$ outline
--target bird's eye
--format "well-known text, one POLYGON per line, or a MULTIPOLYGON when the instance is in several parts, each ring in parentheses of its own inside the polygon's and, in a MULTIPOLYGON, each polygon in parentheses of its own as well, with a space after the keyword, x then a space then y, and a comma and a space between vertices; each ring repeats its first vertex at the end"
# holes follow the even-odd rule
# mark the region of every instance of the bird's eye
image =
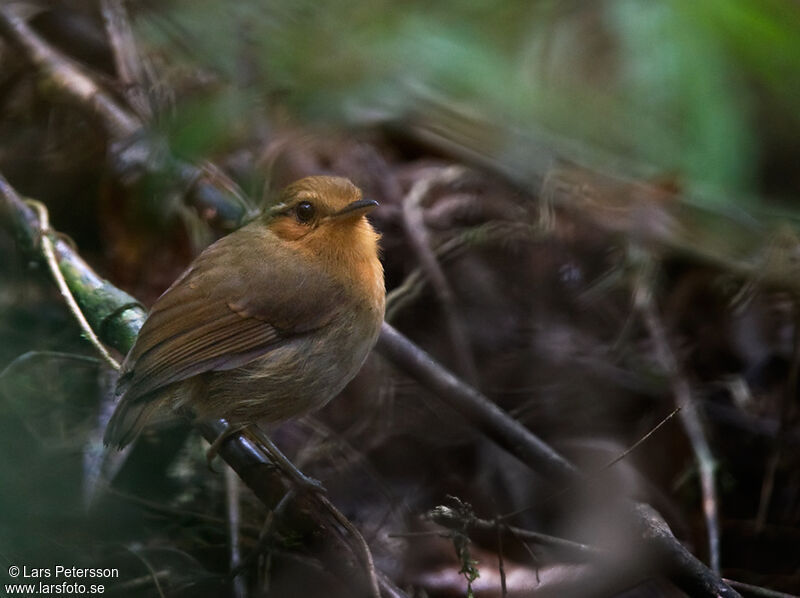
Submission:
POLYGON ((295 209, 296 216, 299 222, 303 223, 307 223, 311 221, 314 217, 315 213, 315 209, 312 203, 306 201, 298 203, 295 209))

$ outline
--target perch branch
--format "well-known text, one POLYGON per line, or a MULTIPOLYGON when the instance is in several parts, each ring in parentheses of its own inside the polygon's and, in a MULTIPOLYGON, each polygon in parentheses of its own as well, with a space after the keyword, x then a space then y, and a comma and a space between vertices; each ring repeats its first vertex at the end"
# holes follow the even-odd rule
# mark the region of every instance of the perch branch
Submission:
POLYGON ((692 395, 690 384, 685 376, 671 347, 663 324, 657 312, 651 289, 651 281, 647 280, 645 275, 640 275, 635 282, 634 295, 634 307, 640 316, 654 345, 655 357, 659 366, 669 379, 676 407, 680 407, 680 419, 693 451, 701 482, 702 506, 707 528, 709 555, 711 569, 719 575, 720 569, 720 539, 717 494, 715 484, 715 472, 716 466, 697 407, 692 395))

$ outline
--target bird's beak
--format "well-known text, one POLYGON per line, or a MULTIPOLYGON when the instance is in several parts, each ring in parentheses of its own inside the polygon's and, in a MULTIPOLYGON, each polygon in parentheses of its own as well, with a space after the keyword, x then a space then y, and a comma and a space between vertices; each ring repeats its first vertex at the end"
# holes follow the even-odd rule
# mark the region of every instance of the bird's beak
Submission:
POLYGON ((331 215, 331 219, 337 220, 342 219, 351 219, 359 217, 371 211, 379 205, 377 201, 370 199, 362 199, 353 202, 331 215))

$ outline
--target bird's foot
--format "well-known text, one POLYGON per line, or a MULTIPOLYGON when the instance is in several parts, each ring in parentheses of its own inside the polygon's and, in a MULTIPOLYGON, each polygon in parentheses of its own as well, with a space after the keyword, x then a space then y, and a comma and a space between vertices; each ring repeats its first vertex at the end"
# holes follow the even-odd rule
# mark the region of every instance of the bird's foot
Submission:
POLYGON ((219 453, 221 446, 230 438, 246 429, 249 426, 243 425, 229 425, 226 428, 210 445, 206 452, 206 459, 208 468, 212 471, 214 471, 212 464, 214 459, 219 453))
POLYGON ((309 492, 323 495, 328 493, 320 481, 308 476, 301 471, 293 464, 261 429, 256 426, 252 426, 249 430, 258 439, 262 449, 272 462, 291 482, 296 489, 300 492, 309 492))
POLYGON ((294 467, 294 473, 290 473, 291 481, 298 491, 326 495, 327 491, 322 482, 312 477, 308 476, 298 469, 294 467))

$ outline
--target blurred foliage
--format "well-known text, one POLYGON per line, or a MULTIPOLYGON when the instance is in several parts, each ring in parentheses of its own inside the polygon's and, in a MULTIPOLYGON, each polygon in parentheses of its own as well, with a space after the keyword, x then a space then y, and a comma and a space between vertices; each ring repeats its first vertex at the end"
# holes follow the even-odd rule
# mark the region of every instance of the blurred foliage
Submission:
POLYGON ((138 31, 151 46, 169 57, 182 56, 186 70, 201 68, 210 78, 202 100, 194 96, 170 125, 177 152, 200 156, 248 132, 248 115, 267 108, 270 98, 279 97, 299 119, 329 122, 362 121, 376 112, 400 115, 417 103, 416 89, 434 90, 452 102, 466 104, 496 125, 526 131, 544 131, 562 140, 565 155, 632 174, 673 175, 692 189, 710 189, 718 201, 744 201, 758 190, 758 171, 763 142, 759 114, 780 107, 786 121, 780 127, 800 128, 795 108, 800 98, 800 8, 791 2, 748 0, 702 2, 626 0, 594 2, 445 2, 441 3, 338 0, 324 3, 279 1, 266 4, 252 0, 230 4, 207 1, 154 5, 138 12, 138 31), (216 82, 233 83, 221 92, 216 82))

